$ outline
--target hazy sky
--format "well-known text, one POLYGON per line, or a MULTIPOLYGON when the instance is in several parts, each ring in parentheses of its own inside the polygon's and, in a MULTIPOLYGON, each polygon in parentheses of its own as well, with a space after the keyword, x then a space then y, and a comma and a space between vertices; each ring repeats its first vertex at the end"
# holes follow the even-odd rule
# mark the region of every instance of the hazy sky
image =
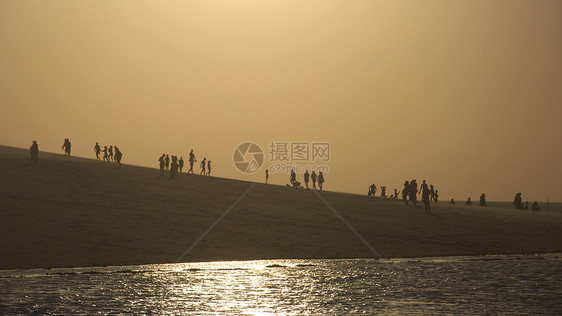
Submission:
MULTIPOLYGON (((0 1, 0 144, 28 148, 35 138, 43 151, 59 152, 64 138, 71 138, 74 155, 93 158, 94 143, 120 146, 125 163, 157 167, 157 159, 163 152, 185 157, 192 147, 200 161, 205 156, 213 161, 213 175, 263 182, 264 168, 254 175, 241 174, 232 163, 233 150, 241 142, 254 141, 266 150, 271 141, 331 142, 331 156, 325 189, 366 194, 369 184, 386 185, 391 191, 410 178, 425 179, 436 186, 443 199, 477 199, 483 191, 490 200, 511 200, 516 192, 523 191, 523 200, 562 201, 562 40, 562 1, 228 1, 0 1)), ((287 174, 271 174, 271 183, 288 184, 287 174)))

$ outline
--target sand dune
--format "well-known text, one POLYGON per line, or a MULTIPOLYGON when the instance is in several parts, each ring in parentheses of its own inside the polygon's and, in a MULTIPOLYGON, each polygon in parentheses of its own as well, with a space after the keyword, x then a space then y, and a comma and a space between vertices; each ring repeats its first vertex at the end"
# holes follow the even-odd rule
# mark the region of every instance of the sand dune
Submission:
POLYGON ((426 215, 422 208, 414 209, 400 201, 323 191, 320 198, 312 191, 219 178, 182 174, 175 180, 159 176, 159 170, 126 165, 120 168, 115 164, 105 164, 98 161, 41 152, 38 165, 30 165, 28 150, 0 146, 0 269, 162 263, 181 261, 197 261, 296 258, 370 258, 378 256, 336 215, 341 216, 381 257, 406 257, 513 253, 562 252, 562 213, 519 211, 505 208, 452 206, 445 202, 433 205, 433 215, 426 215), (194 243, 230 208, 229 212, 193 247, 194 243))

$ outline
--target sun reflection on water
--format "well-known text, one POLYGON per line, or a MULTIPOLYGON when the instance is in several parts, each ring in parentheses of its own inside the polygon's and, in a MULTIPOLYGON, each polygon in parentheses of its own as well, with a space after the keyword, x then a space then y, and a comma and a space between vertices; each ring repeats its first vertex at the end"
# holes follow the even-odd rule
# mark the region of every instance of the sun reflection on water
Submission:
POLYGON ((558 293, 562 292, 562 288, 555 276, 562 274, 562 259, 555 257, 539 260, 524 257, 503 259, 493 261, 470 258, 450 260, 437 259, 391 260, 271 260, 153 265, 42 270, 0 271, 0 314, 61 314, 70 313, 93 314, 205 314, 263 315, 282 314, 456 314, 460 313, 487 314, 500 313, 508 308, 516 313, 533 310, 540 314, 562 314, 561 302, 558 293))

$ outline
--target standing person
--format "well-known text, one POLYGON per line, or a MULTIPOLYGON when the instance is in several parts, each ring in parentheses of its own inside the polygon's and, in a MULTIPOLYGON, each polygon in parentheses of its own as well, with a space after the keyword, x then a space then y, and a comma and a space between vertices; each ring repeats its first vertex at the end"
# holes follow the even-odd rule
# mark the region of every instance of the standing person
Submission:
POLYGON ((190 168, 187 173, 189 174, 191 171, 191 174, 193 174, 193 170, 194 162, 196 162, 197 161, 194 153, 192 148, 189 154, 189 158, 190 168))
POLYGON ((207 165, 207 175, 210 176, 211 172, 211 160, 208 160, 207 165))
POLYGON ((436 204, 438 202, 439 194, 438 195, 438 190, 435 190, 434 200, 436 204))
POLYGON ((184 162, 183 157, 180 157, 178 164, 179 164, 179 172, 181 173, 184 166, 184 162))
POLYGON ((108 147, 106 146, 104 146, 104 151, 103 149, 104 154, 103 159, 104 163, 107 159, 107 162, 111 162, 109 160, 108 151, 108 147))
POLYGON ((94 151, 96 155, 97 160, 100 160, 99 153, 100 155, 101 149, 97 141, 96 144, 94 147, 94 151))
POLYGON ((165 163, 165 154, 164 154, 157 160, 159 161, 160 173, 161 177, 164 173, 165 163))
POLYGON ((204 156, 204 158, 200 165, 201 169, 200 175, 205 175, 206 162, 206 158, 204 156))
POLYGON ((267 168, 265 171, 266 178, 265 179, 265 184, 269 183, 268 182, 269 176, 269 172, 267 168))
POLYGON ((487 206, 486 199, 485 200, 485 195, 483 192, 480 198, 479 203, 480 206, 485 206, 483 207, 487 206))
POLYGON ((402 196, 404 201, 406 205, 408 205, 408 201, 409 191, 410 186, 409 181, 405 181, 403 190, 402 191, 402 196))
POLYGON ((122 153, 121 152, 116 145, 115 147, 114 145, 115 153, 115 161, 119 164, 117 165, 121 166, 122 153))
POLYGON ((113 147, 114 146, 110 145, 108 152, 109 153, 108 162, 110 161, 114 161, 113 147))
POLYGON ((430 200, 433 201, 434 201, 435 197, 435 195, 434 186, 432 185, 430 185, 430 200))
POLYGON ((520 192, 516 194, 513 203, 515 208, 518 209, 522 209, 523 207, 521 195, 521 192, 520 192))
POLYGON ((377 188, 375 184, 373 183, 370 187, 369 185, 368 196, 375 196, 375 195, 377 188))
POLYGON ((31 163, 33 164, 37 163, 39 151, 37 141, 33 140, 32 145, 31 144, 30 149, 31 163))
POLYGON ((69 139, 65 139, 63 144, 62 149, 64 150, 65 154, 66 155, 70 156, 71 149, 71 145, 69 139))
POLYGON ((168 154, 167 154, 165 158, 165 169, 168 170, 169 170, 170 164, 170 158, 168 154))
POLYGON ((381 197, 386 198, 386 186, 382 186, 380 187, 381 189, 381 197))
POLYGON ((320 191, 322 191, 323 187, 323 183, 325 182, 324 177, 322 171, 319 171, 318 179, 318 183, 320 191))
POLYGON ((309 183, 310 175, 307 169, 304 174, 304 180, 306 188, 307 189, 309 189, 308 184, 309 183))
POLYGON ((170 177, 170 179, 174 179, 176 175, 178 168, 177 157, 173 155, 172 154, 171 160, 170 177))
POLYGON ((414 179, 410 181, 409 195, 410 199, 415 207, 417 207, 416 203, 417 197, 417 192, 418 192, 416 180, 414 179))
POLYGON ((398 195, 399 193, 397 189, 394 189, 394 199, 398 199, 398 195))
POLYGON ((317 176, 314 170, 313 169, 311 176, 312 183, 314 191, 315 189, 316 191, 316 184, 317 176))
POLYGON ((296 181, 296 174, 294 170, 292 169, 291 168, 290 178, 290 182, 293 186, 296 181))
POLYGON ((421 186, 420 191, 422 195, 422 201, 424 205, 425 212, 430 213, 430 195, 431 193, 424 179, 423 182, 421 186))

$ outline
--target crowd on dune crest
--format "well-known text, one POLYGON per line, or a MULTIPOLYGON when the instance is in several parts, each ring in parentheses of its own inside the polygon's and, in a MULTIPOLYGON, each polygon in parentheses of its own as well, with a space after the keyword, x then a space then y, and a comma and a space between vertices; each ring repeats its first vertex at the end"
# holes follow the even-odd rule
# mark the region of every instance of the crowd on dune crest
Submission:
MULTIPOLYGON (((388 195, 386 194, 387 186, 381 186, 381 197, 398 199, 400 192, 403 200, 407 206, 411 202, 414 207, 417 207, 417 195, 421 193, 421 200, 424 206, 425 212, 430 213, 431 211, 430 202, 437 203, 439 196, 438 190, 434 189, 434 185, 428 185, 424 179, 419 189, 416 179, 404 182, 403 190, 394 189, 394 192, 388 195)), ((295 171, 291 169, 290 174, 288 187, 309 189, 309 182, 312 182, 312 190, 317 190, 316 184, 318 183, 318 190, 322 191, 325 180, 324 174, 320 170, 318 174, 313 170, 311 174, 307 169, 303 175, 304 181, 304 186, 297 180, 295 171)), ((163 154, 158 159, 161 177, 168 169, 170 172, 170 179, 175 179, 178 173, 182 173, 184 166, 184 158, 173 155, 163 154)), ((113 145, 106 146, 102 149, 97 141, 94 147, 94 151, 97 160, 101 160, 108 163, 115 162, 120 166, 123 155, 119 148, 113 145), (100 153, 104 156, 100 159, 100 153)), ((515 194, 513 202, 514 209, 525 210, 529 210, 529 202, 522 203, 521 192, 515 194)), ((199 175, 210 176, 212 168, 210 159, 204 158, 199 165, 201 169, 199 175)), ((29 149, 31 157, 31 164, 37 164, 39 153, 38 143, 35 139, 29 149)), ((188 160, 190 168, 185 174, 194 174, 193 168, 197 160, 192 148, 188 160)), ((62 147, 65 156, 71 156, 71 143, 68 138, 64 140, 62 147)), ((377 187, 374 183, 368 187, 368 196, 376 196, 377 187)), ((486 196, 483 192, 478 203, 482 207, 487 207, 486 196)), ((531 211, 542 211, 536 200, 531 207, 531 211)), ((469 196, 465 203, 468 207, 473 205, 471 198, 469 196)), ((265 182, 267 185, 269 178, 269 172, 266 168, 265 173, 266 177, 265 182)), ((451 199, 449 204, 455 204, 455 200, 451 199)))

